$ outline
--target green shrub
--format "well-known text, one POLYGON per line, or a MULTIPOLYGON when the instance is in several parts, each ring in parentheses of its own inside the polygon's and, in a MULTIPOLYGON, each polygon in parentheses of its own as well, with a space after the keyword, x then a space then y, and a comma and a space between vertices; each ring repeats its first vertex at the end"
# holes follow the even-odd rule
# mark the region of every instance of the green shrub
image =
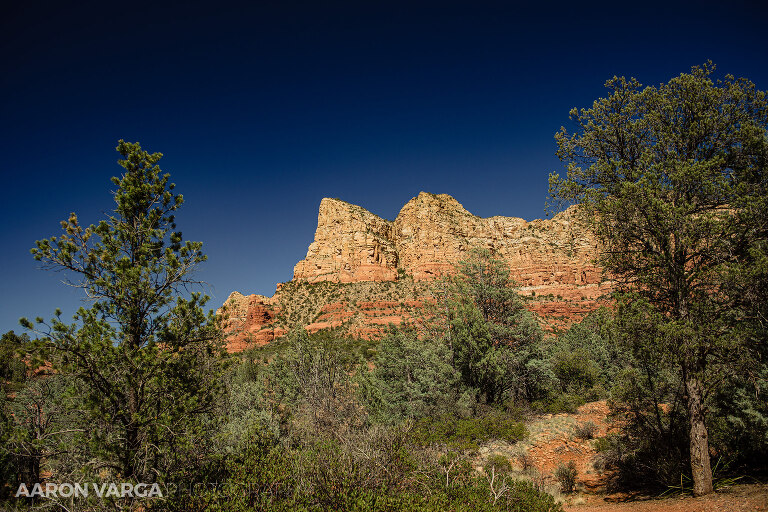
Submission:
POLYGON ((584 392, 597 384, 600 376, 600 370, 595 362, 590 359, 590 355, 584 348, 571 351, 558 353, 554 358, 553 363, 553 370, 560 382, 564 391, 579 392, 584 392))
POLYGON ((389 330, 379 345, 377 350, 373 375, 381 397, 381 411, 375 411, 391 421, 409 417, 450 414, 454 412, 459 400, 458 391, 460 375, 451 365, 451 352, 447 346, 433 340, 420 338, 415 329, 402 328, 389 330))
POLYGON ((574 461, 570 461, 568 464, 560 463, 555 470, 554 475, 560 486, 563 493, 568 494, 572 493, 575 489, 577 471, 574 461))
POLYGON ((528 431, 524 424, 516 420, 515 418, 498 411, 494 411, 479 419, 480 426, 485 432, 485 439, 498 439, 513 443, 528 437, 528 431))
MULTIPOLYGON (((552 497, 537 490, 529 483, 498 479, 493 490, 486 479, 478 476, 452 480, 447 487, 441 478, 422 478, 430 469, 429 462, 398 464, 397 477, 390 481, 382 480, 376 473, 384 463, 389 471, 394 467, 387 464, 395 452, 409 456, 413 450, 387 437, 368 436, 370 443, 364 451, 376 460, 366 464, 367 457, 357 458, 345 446, 335 441, 321 442, 311 447, 283 448, 267 435, 256 432, 252 438, 252 442, 242 455, 227 462, 224 485, 205 488, 195 495, 177 496, 149 504, 149 510, 201 512, 302 511, 334 511, 345 512, 402 511, 443 512, 447 510, 461 512, 499 512, 505 510, 521 510, 533 512, 563 512, 552 497), (498 493, 500 484, 506 485, 506 492, 498 493)), ((408 436, 394 436, 402 441, 408 436)))
POLYGON ((593 448, 599 453, 607 452, 613 448, 613 444, 608 437, 601 437, 594 440, 593 448))
POLYGON ((569 393, 554 394, 547 400, 543 400, 532 403, 533 410, 552 414, 567 413, 575 413, 577 408, 587 402, 582 396, 569 393))
POLYGON ((681 475, 690 476, 691 469, 689 452, 690 442, 688 433, 689 423, 684 405, 684 388, 678 372, 660 365, 655 361, 649 361, 644 366, 628 368, 618 374, 612 390, 611 412, 622 424, 621 436, 617 437, 612 450, 605 452, 608 466, 615 470, 615 486, 619 489, 641 489, 647 492, 658 492, 666 489, 671 485, 679 484, 681 475), (670 407, 661 407, 665 402, 670 407))
POLYGON ((509 460, 506 456, 499 454, 492 454, 488 459, 485 465, 486 473, 490 473, 492 467, 494 469, 496 474, 503 474, 508 473, 512 471, 512 466, 509 460))
POLYGON ((751 472, 768 473, 768 402, 765 398, 768 394, 768 357, 760 364, 753 364, 751 370, 740 375, 731 376, 729 381, 713 399, 708 419, 708 428, 711 446, 728 461, 732 467, 751 468, 751 472))
POLYGON ((480 443, 493 439, 503 440, 512 443, 527 438, 528 431, 524 424, 499 411, 494 411, 481 417, 463 418, 439 417, 430 417, 417 421, 414 430, 414 442, 423 446, 444 443, 463 449, 476 448, 480 443))
POLYGON ((579 439, 586 440, 593 439, 595 434, 598 429, 597 425, 593 421, 589 421, 577 425, 574 431, 575 437, 579 439))

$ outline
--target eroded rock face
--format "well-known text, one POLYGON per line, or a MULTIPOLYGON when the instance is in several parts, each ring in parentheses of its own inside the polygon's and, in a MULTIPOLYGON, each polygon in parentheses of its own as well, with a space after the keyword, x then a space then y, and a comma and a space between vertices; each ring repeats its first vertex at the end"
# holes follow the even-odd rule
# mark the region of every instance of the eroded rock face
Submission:
POLYGON ((536 220, 529 222, 519 218, 503 217, 480 218, 470 213, 455 199, 445 194, 437 195, 422 192, 403 207, 394 222, 387 221, 359 207, 335 199, 322 199, 315 238, 305 258, 294 267, 294 280, 346 282, 389 280, 397 279, 398 271, 412 275, 415 280, 431 279, 452 270, 473 247, 489 248, 494 255, 510 264, 512 277, 525 292, 569 294, 573 288, 600 284, 601 271, 590 262, 596 256, 596 243, 591 233, 580 226, 572 210, 562 212, 550 220, 536 220))
MULTIPOLYGON (((544 326, 550 330, 566 327, 597 307, 597 299, 610 290, 610 284, 603 281, 600 269, 593 264, 597 251, 597 243, 592 233, 580 224, 572 208, 548 220, 526 221, 520 218, 500 217, 480 218, 470 213, 453 197, 422 192, 403 207, 394 221, 387 221, 362 208, 337 199, 323 199, 320 205, 317 230, 305 258, 295 266, 291 289, 299 285, 316 286, 320 283, 354 283, 379 282, 382 286, 407 276, 417 282, 424 282, 454 271, 456 264, 467 257, 470 250, 475 247, 491 249, 493 256, 509 263, 512 278, 521 286, 520 292, 535 299, 528 302, 530 309, 538 314, 544 326)), ((370 337, 379 335, 389 323, 398 324, 414 317, 413 301, 424 300, 422 295, 389 296, 390 302, 360 297, 354 300, 340 301, 331 297, 307 300, 307 306, 315 309, 302 325, 311 331, 330 328, 343 328, 352 336, 370 337)), ((230 351, 241 350, 248 345, 265 343, 285 334, 287 325, 278 325, 279 306, 287 288, 280 285, 272 298, 255 295, 245 296, 235 292, 227 299, 225 329, 229 333, 230 351)))
POLYGON ((298 263, 294 269, 294 280, 305 280, 309 282, 329 281, 347 283, 351 282, 393 280, 397 277, 396 269, 398 265, 397 251, 393 242, 393 224, 358 206, 352 205, 341 200, 325 198, 321 202, 318 217, 318 224, 314 242, 310 244, 306 258, 298 263))
POLYGON ((284 336, 287 332, 284 328, 273 325, 279 310, 273 299, 260 295, 254 295, 245 296, 236 291, 231 293, 224 305, 216 312, 223 320, 223 327, 227 337, 226 347, 229 352, 238 352, 252 346, 262 345, 270 342, 279 337, 284 336))

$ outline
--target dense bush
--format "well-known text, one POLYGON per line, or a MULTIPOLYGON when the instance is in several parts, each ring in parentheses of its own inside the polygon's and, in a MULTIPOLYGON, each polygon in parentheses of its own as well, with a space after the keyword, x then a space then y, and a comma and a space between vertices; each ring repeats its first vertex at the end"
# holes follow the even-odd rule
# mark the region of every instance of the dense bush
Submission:
POLYGON ((548 350, 553 371, 558 380, 558 390, 552 394, 552 399, 556 400, 558 396, 564 394, 581 397, 586 401, 606 398, 617 374, 631 362, 631 355, 622 349, 617 343, 617 335, 613 313, 605 308, 601 308, 586 316, 581 322, 573 325, 548 346, 548 350))
POLYGON ((582 396, 564 392, 560 393, 552 393, 545 399, 535 401, 531 405, 534 411, 552 414, 565 413, 575 413, 578 407, 586 403, 586 399, 582 396))
POLYGON ((513 469, 511 462, 506 456, 499 454, 494 454, 489 456, 484 468, 486 474, 505 474, 510 473, 513 469))
POLYGON ((434 292, 437 297, 437 306, 431 321, 431 334, 434 339, 447 345, 452 350, 452 365, 459 372, 464 389, 473 391, 478 403, 503 403, 509 400, 519 402, 535 400, 547 394, 556 380, 543 347, 543 331, 524 303, 509 276, 509 266, 503 261, 493 258, 490 250, 473 250, 467 259, 460 262, 458 275, 436 286, 434 292))
MULTIPOLYGON (((513 481, 510 461, 500 454, 484 459, 484 472, 473 469, 480 446, 494 439, 514 443, 528 436, 522 411, 571 412, 590 399, 610 397, 611 410, 624 426, 621 433, 593 441, 600 454, 597 470, 613 469, 614 486, 659 491, 688 478, 686 418, 680 377, 636 343, 644 338, 627 339, 609 310, 599 310, 555 339, 546 340, 524 323, 514 345, 492 342, 494 336, 516 332, 513 327, 496 324, 491 307, 488 320, 475 300, 446 303, 454 316, 443 333, 432 330, 439 322, 391 330, 378 344, 338 338, 338 331, 311 335, 301 329, 270 345, 224 358, 223 397, 202 424, 197 438, 171 455, 178 463, 177 477, 207 485, 141 504, 152 510, 204 511, 314 510, 441 510, 560 510, 552 498, 528 484, 513 481), (470 369, 486 376, 473 380, 461 373, 470 369), (364 359, 374 353, 372 369, 364 359), (460 329, 459 318, 471 320, 460 329)), ((766 405, 753 397, 765 392, 762 368, 749 377, 731 376, 733 395, 717 395, 710 400, 712 445, 732 470, 759 466, 766 448, 766 405)), ((40 381, 11 384, 18 391, 13 400, 0 401, 0 419, 5 426, 21 415, 13 410, 31 393, 39 393, 40 381)), ((55 407, 67 394, 51 387, 59 380, 44 380, 55 399, 49 400, 52 425, 74 426, 76 420, 55 407)), ((566 494, 575 488, 575 466, 562 465, 554 474, 566 494)), ((590 440, 595 434, 595 425, 588 422, 576 427, 575 436, 590 440)), ((46 468, 62 476, 68 469, 54 455, 46 468)), ((4 445, 25 440, 17 430, 12 437, 6 428, 0 435, 4 445)), ((481 287, 470 293, 493 301, 493 290, 481 287)), ((0 457, 5 474, 12 459, 0 457)), ((50 449, 65 447, 62 437, 50 449)), ((2 371, 14 376, 11 364, 2 371)))
POLYGON ((408 417, 419 417, 459 412, 466 400, 461 400, 460 374, 451 364, 452 352, 444 343, 428 338, 420 338, 416 329, 391 329, 380 343, 375 361, 374 376, 381 400, 380 411, 383 417, 392 420, 402 419, 408 417))
POLYGON ((718 452, 727 462, 731 470, 743 472, 759 472, 768 473, 768 397, 768 362, 756 366, 743 374, 730 377, 728 383, 721 392, 715 395, 711 401, 710 410, 711 423, 709 428, 711 444, 717 448, 718 452))
POLYGON ((554 476, 561 488, 561 491, 565 494, 571 494, 575 489, 577 473, 576 465, 572 460, 568 464, 560 463, 554 471, 554 476))
MULTIPOLYGON (((426 457, 420 458, 414 447, 399 444, 379 443, 380 439, 369 438, 369 442, 352 446, 332 441, 323 441, 311 446, 288 448, 277 443, 268 435, 255 432, 246 452, 226 463, 226 479, 217 487, 201 489, 196 493, 175 495, 161 502, 150 502, 152 510, 217 511, 241 512, 263 510, 286 511, 423 511, 427 512, 524 510, 535 512, 554 512, 561 509, 551 496, 539 492, 529 484, 506 479, 495 482, 493 489, 487 480, 479 476, 449 479, 448 484, 438 472, 439 461, 426 457), (385 478, 392 471, 396 478, 385 478)), ((404 440, 406 436, 394 436, 404 440)))
POLYGON ((423 445, 443 443, 455 446, 471 448, 491 439, 503 440, 512 443, 527 438, 528 432, 524 424, 500 411, 493 410, 479 417, 463 418, 441 417, 431 417, 422 419, 416 422, 413 434, 414 442, 423 445))
MULTIPOLYGON (((595 442, 601 454, 599 465, 613 470, 611 484, 614 489, 643 489, 650 492, 662 492, 691 478, 688 431, 689 419, 685 404, 685 391, 681 376, 665 359, 665 355, 649 350, 648 345, 660 335, 655 326, 639 319, 632 311, 610 311, 602 308, 559 336, 549 347, 553 369, 560 385, 558 391, 533 404, 534 409, 548 413, 572 412, 585 401, 608 397, 612 416, 623 425, 621 433, 595 442)), ((722 461, 718 468, 723 478, 763 471, 768 455, 768 407, 760 397, 768 391, 765 385, 768 372, 763 365, 753 363, 742 375, 727 375, 728 385, 707 400, 710 445, 722 461)), ((589 432, 580 427, 575 433, 577 437, 590 438, 589 432)))
POLYGON ((560 510, 551 497, 525 484, 513 482, 506 476, 491 482, 475 472, 469 461, 481 443, 495 438, 512 443, 528 436, 519 409, 456 404, 460 384, 444 345, 429 345, 411 330, 391 331, 378 350, 376 370, 370 371, 356 359, 347 357, 334 343, 298 332, 291 333, 284 347, 273 353, 267 362, 250 352, 230 366, 227 382, 228 398, 221 410, 236 409, 221 426, 220 457, 211 459, 209 479, 223 484, 191 495, 177 495, 153 506, 159 510, 312 510, 366 511, 371 510, 489 510, 560 510), (441 382, 434 375, 448 376, 441 382))
POLYGON ((600 370, 596 362, 590 359, 591 354, 581 347, 577 349, 568 351, 562 351, 556 354, 553 359, 553 370, 561 385, 565 392, 584 393, 589 391, 599 382, 600 374, 600 370))
MULTIPOLYGON (((613 415, 622 423, 623 427, 612 452, 606 454, 608 465, 618 470, 614 482, 617 487, 661 491, 681 480, 681 475, 690 475, 688 431, 688 424, 684 402, 683 386, 678 375, 650 353, 637 346, 631 346, 625 339, 624 346, 634 355, 633 364, 617 374, 611 393, 610 403, 613 415)), ((649 337, 653 334, 646 332, 639 334, 649 337)))

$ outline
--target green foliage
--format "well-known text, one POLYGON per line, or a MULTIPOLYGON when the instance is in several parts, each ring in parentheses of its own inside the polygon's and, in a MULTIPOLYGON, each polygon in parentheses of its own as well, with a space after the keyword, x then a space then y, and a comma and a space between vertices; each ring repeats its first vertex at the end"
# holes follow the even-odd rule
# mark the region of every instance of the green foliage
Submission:
POLYGON ((561 492, 565 494, 570 494, 575 490, 577 471, 574 461, 569 461, 568 464, 560 462, 554 472, 554 476, 561 488, 561 492))
MULTIPOLYGON (((151 480, 185 470, 197 456, 191 452, 206 444, 208 436, 201 421, 211 410, 217 396, 219 368, 215 355, 221 335, 211 312, 206 317, 201 308, 209 298, 195 292, 184 299, 180 294, 196 283, 189 277, 197 265, 205 260, 200 242, 184 242, 174 223, 174 215, 184 200, 173 192, 175 186, 157 165, 162 155, 146 153, 139 145, 120 141, 118 148, 123 175, 113 178, 115 211, 96 225, 83 227, 74 213, 62 223, 63 235, 38 241, 31 254, 48 269, 66 272, 71 284, 84 290, 93 305, 78 309, 74 324, 65 324, 58 313, 49 325, 38 319, 41 351, 38 356, 53 362, 58 373, 74 377, 82 384, 83 408, 94 428, 89 432, 96 459, 125 479, 151 480)), ((32 329, 30 321, 23 320, 23 324, 32 329)))
POLYGON ((502 440, 512 443, 525 439, 528 435, 528 431, 522 422, 498 410, 491 410, 483 416, 467 418, 437 417, 423 418, 415 423, 413 435, 414 442, 424 446, 432 444, 446 444, 456 449, 476 449, 482 443, 492 439, 502 440))
POLYGON ((532 403, 531 405, 534 410, 551 414, 568 413, 572 414, 576 412, 577 408, 586 403, 586 399, 581 395, 564 392, 554 392, 544 399, 532 403))
POLYGON ((39 482, 44 473, 51 473, 70 478, 83 478, 87 460, 87 438, 86 434, 91 426, 83 416, 78 402, 82 388, 77 381, 66 375, 38 373, 27 381, 26 385, 9 400, 10 411, 13 419, 11 432, 7 448, 16 457, 18 481, 29 482, 39 482), (62 452, 67 454, 66 458, 56 457, 62 452))
POLYGON ((600 369, 595 362, 589 359, 589 355, 584 349, 578 349, 570 352, 560 352, 554 357, 553 366, 553 371, 560 382, 565 391, 578 392, 582 392, 593 388, 598 382, 600 375, 600 369))
POLYGON ((606 452, 610 450, 613 445, 608 437, 601 437, 594 440, 592 447, 599 453, 606 452))
POLYGON ((242 356, 234 358, 234 362, 225 374, 226 392, 219 405, 218 416, 224 419, 218 427, 219 452, 229 458, 246 450, 254 432, 266 433, 276 438, 279 436, 279 416, 270 406, 267 399, 265 383, 263 377, 263 366, 257 364, 252 360, 242 356))
POLYGON ((605 308, 600 308, 585 317, 581 322, 574 324, 566 331, 558 335, 557 339, 547 345, 546 349, 550 356, 550 363, 558 384, 550 391, 549 395, 533 403, 534 409, 554 414, 562 412, 572 413, 581 405, 589 401, 608 398, 611 387, 615 384, 619 372, 633 364, 632 353, 620 343, 613 312, 605 308))
POLYGON ((27 352, 30 340, 28 335, 24 334, 20 335, 16 335, 13 331, 8 331, 1 336, 0 341, 0 388, 4 394, 13 392, 19 388, 27 379, 27 367, 22 358, 27 352))
POLYGON ((614 483, 617 487, 642 488, 651 491, 663 490, 680 479, 681 473, 690 475, 690 456, 688 438, 688 421, 684 386, 676 369, 665 363, 668 356, 657 348, 662 345, 659 339, 665 335, 659 330, 663 323, 656 318, 656 314, 642 299, 631 303, 621 302, 616 317, 616 340, 620 347, 627 352, 629 364, 615 375, 610 400, 612 414, 623 421, 622 435, 616 439, 612 450, 606 454, 606 464, 618 470, 614 483))
POLYGON ((632 341, 635 352, 641 348, 654 354, 665 367, 675 367, 682 376, 690 431, 690 456, 696 495, 711 492, 705 398, 731 375, 737 375, 764 346, 764 292, 758 292, 751 280, 765 282, 766 212, 766 162, 768 158, 768 104, 766 94, 749 81, 728 76, 715 82, 710 77, 715 68, 710 62, 657 87, 643 87, 634 79, 614 78, 605 83, 611 94, 594 102, 591 108, 570 111, 577 130, 571 134, 564 128, 556 135, 558 155, 567 167, 566 177, 550 174, 550 196, 557 201, 581 204, 580 214, 590 223, 601 243, 599 261, 615 280, 621 294, 619 315, 629 314, 637 328, 653 325, 650 339, 632 341))
MULTIPOLYGON (((499 482, 492 487, 482 476, 474 473, 468 456, 483 442, 493 438, 513 442, 528 435, 518 411, 484 410, 479 417, 447 417, 373 423, 359 401, 365 388, 381 397, 375 372, 359 367, 358 360, 340 352, 333 340, 313 338, 301 329, 291 333, 285 345, 266 362, 255 352, 236 356, 227 376, 228 404, 222 409, 228 411, 236 404, 241 405, 223 425, 222 450, 219 458, 209 458, 208 480, 222 483, 189 495, 177 495, 161 503, 149 503, 159 510, 224 510, 231 511, 272 510, 427 510, 506 510, 519 505, 526 510, 559 510, 551 497, 505 478, 503 492, 498 498, 499 482)), ((419 343, 418 339, 407 331, 391 334, 395 353, 419 343)), ((417 353, 404 350, 409 358, 417 353)))
POLYGON ((407 510, 436 512, 444 510, 473 511, 525 510, 554 512, 561 509, 550 496, 540 493, 527 483, 506 481, 506 490, 499 499, 494 499, 487 482, 481 478, 451 479, 449 485, 444 485, 444 478, 432 473, 440 465, 436 459, 417 459, 418 449, 409 444, 408 428, 390 427, 384 430, 369 431, 355 439, 348 438, 345 442, 327 441, 291 448, 280 445, 272 436, 264 432, 254 431, 246 450, 227 461, 223 484, 189 495, 180 495, 160 504, 153 502, 150 506, 159 506, 158 510, 211 511, 299 510, 312 511, 392 511, 407 510))
POLYGON ((768 401, 764 399, 768 394, 768 363, 756 364, 750 373, 737 376, 729 380, 711 402, 711 441, 728 466, 733 469, 748 468, 765 469, 768 458, 768 401))
POLYGON ((506 474, 512 472, 512 466, 510 460, 506 456, 499 454, 494 454, 489 456, 487 461, 485 465, 485 469, 486 473, 490 473, 492 469, 496 473, 502 474, 506 474))
MULTIPOLYGON (((9 489, 20 481, 37 481, 48 471, 54 481, 110 480, 200 482, 193 488, 141 503, 123 501, 119 506, 157 510, 212 511, 291 510, 559 511, 551 497, 509 477, 510 461, 492 460, 492 480, 473 470, 471 457, 482 443, 495 439, 514 443, 528 435, 517 408, 495 409, 476 403, 479 388, 463 378, 461 367, 481 372, 482 397, 497 404, 536 385, 536 372, 552 374, 541 346, 541 333, 501 270, 477 271, 468 263, 464 281, 452 284, 453 331, 449 340, 419 323, 420 332, 407 328, 391 331, 382 342, 346 339, 333 329, 310 335, 304 328, 292 330, 285 340, 230 356, 218 350, 220 332, 216 322, 200 310, 207 298, 197 294, 178 296, 192 282, 188 274, 205 259, 199 243, 182 242, 172 217, 182 202, 156 164, 161 156, 120 141, 124 175, 116 181, 116 212, 94 227, 82 228, 74 214, 63 224, 64 236, 40 241, 33 253, 47 268, 62 270, 94 300, 92 308, 78 310, 74 325, 62 322, 59 312, 50 324, 38 320, 39 341, 30 343, 9 333, 0 344, 2 354, 18 354, 3 361, 4 391, 15 390, 15 397, 0 400, 0 471, 9 489), (460 339, 458 316, 465 313, 474 318, 477 337, 460 339), (36 373, 14 365, 29 353, 36 373), (54 372, 42 372, 43 363, 52 363, 54 372), (11 454, 26 449, 24 459, 11 454)), ((358 286, 286 284, 286 295, 299 299, 282 321, 301 321, 299 309, 332 300, 355 302, 361 293, 383 298, 400 287, 413 291, 420 285, 402 274, 397 282, 358 286)))
MULTIPOLYGON (((712 468, 713 478, 713 487, 716 492, 719 492, 730 487, 739 482, 742 478, 741 476, 737 477, 726 476, 729 469, 728 464, 723 462, 725 460, 720 456, 712 468)), ((694 494, 693 483, 691 479, 688 475, 681 473, 679 482, 673 485, 669 485, 667 490, 659 495, 661 496, 678 495, 690 495, 694 494)))
POLYGON ((10 494, 10 490, 15 487, 18 488, 18 484, 20 480, 20 466, 14 454, 9 448, 11 446, 10 441, 14 425, 6 394, 0 392, 0 500, 8 498, 10 494))
POLYGON ((391 329, 380 342, 375 362, 374 377, 378 385, 382 402, 382 414, 391 420, 401 419, 407 417, 421 417, 455 411, 459 405, 459 385, 460 375, 451 365, 452 354, 447 346, 437 341, 427 338, 420 338, 416 329, 391 329))
POLYGON ((331 339, 323 336, 311 338, 304 328, 297 328, 288 335, 287 349, 272 360, 265 371, 266 386, 271 408, 281 410, 281 415, 292 418, 292 435, 297 437, 299 443, 313 437, 319 432, 340 434, 361 423, 364 419, 364 412, 357 402, 356 384, 352 377, 354 373, 361 371, 361 360, 346 352, 331 339))
MULTIPOLYGON (((613 312, 603 307, 586 316, 581 322, 574 324, 566 331, 558 336, 557 340, 549 349, 552 355, 553 368, 563 391, 589 395, 593 387, 598 386, 605 390, 610 389, 618 372, 630 363, 630 356, 623 348, 618 340, 613 312)), ((604 396, 598 396, 594 398, 604 398, 604 396)))
POLYGON ((617 470, 613 484, 619 488, 644 489, 648 491, 660 491, 680 480, 681 473, 690 476, 690 460, 688 440, 688 424, 682 388, 678 376, 668 370, 661 369, 650 360, 644 359, 635 366, 620 373, 612 392, 611 406, 614 415, 626 420, 620 436, 610 440, 610 449, 605 452, 606 465, 617 470))
POLYGON ((477 390, 479 397, 490 403, 503 402, 507 400, 532 400, 547 393, 555 379, 542 348, 542 331, 514 287, 509 276, 509 268, 503 261, 492 258, 488 250, 474 250, 467 260, 460 262, 458 275, 436 290, 442 302, 438 304, 437 313, 445 312, 444 341, 453 350, 453 365, 460 372, 462 381, 466 387, 477 390))

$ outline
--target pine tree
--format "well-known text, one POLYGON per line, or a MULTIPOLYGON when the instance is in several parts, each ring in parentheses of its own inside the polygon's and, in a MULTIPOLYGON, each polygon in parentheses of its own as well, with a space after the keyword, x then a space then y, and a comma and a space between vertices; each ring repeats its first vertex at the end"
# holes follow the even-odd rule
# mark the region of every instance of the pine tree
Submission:
MULTIPOLYGON (((205 260, 201 242, 183 242, 181 232, 175 231, 174 215, 184 202, 182 196, 174 193, 174 185, 157 164, 163 155, 146 153, 139 144, 120 141, 116 149, 122 158, 117 162, 125 169, 120 177, 113 177, 115 212, 97 224, 83 228, 74 212, 62 223, 63 235, 38 241, 31 254, 48 269, 66 272, 71 284, 82 289, 92 305, 78 309, 72 325, 63 322, 59 310, 50 324, 37 319, 37 332, 42 335, 43 356, 54 364, 58 372, 74 376, 85 384, 84 406, 91 416, 93 449, 100 468, 111 468, 118 477, 152 482, 178 464, 185 451, 180 448, 195 442, 200 435, 198 418, 211 409, 218 388, 216 360, 212 358, 221 335, 210 311, 206 317, 202 309, 208 298, 199 292, 185 293, 195 283, 190 273, 205 260)), ((22 318, 23 325, 33 329, 32 323, 22 318)))
POLYGON ((765 343, 749 325, 765 313, 764 299, 746 277, 757 272, 764 282, 765 266, 755 267, 755 262, 765 261, 766 229, 765 225, 766 167, 768 160, 768 106, 766 94, 749 81, 728 76, 714 83, 710 76, 715 68, 710 62, 657 87, 643 87, 637 80, 614 77, 606 83, 610 96, 596 100, 591 108, 570 111, 576 128, 572 133, 563 128, 556 136, 559 157, 567 166, 567 176, 550 175, 550 195, 558 201, 582 203, 581 211, 593 227, 601 243, 600 262, 615 280, 627 311, 645 309, 647 317, 660 322, 656 338, 638 341, 677 369, 686 395, 690 440, 690 460, 696 496, 712 492, 707 423, 707 399, 727 377, 744 370, 756 346, 765 343), (739 288, 754 295, 742 295, 739 288))

